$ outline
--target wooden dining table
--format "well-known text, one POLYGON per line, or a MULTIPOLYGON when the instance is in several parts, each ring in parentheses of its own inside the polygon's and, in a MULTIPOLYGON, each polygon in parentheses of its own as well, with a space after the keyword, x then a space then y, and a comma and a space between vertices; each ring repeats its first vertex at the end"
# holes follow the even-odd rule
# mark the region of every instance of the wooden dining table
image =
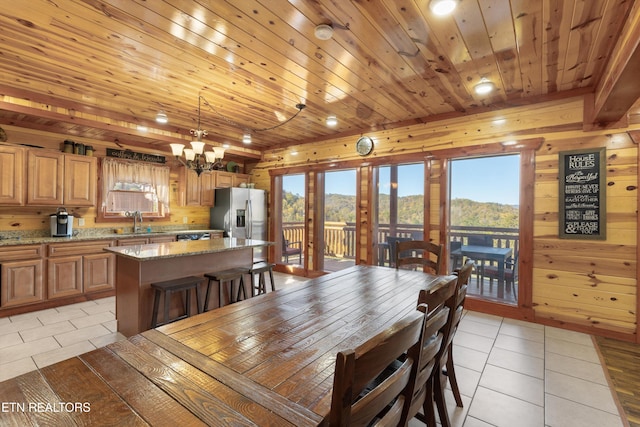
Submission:
POLYGON ((356 266, 349 268, 137 334, 130 338, 0 383, 0 417, 9 424, 22 425, 37 423, 52 425, 173 425, 294 426, 299 427, 325 425, 330 408, 335 359, 338 351, 355 347, 388 327, 415 309, 420 289, 435 290, 452 283, 457 276, 438 276, 420 272, 373 266, 356 266))

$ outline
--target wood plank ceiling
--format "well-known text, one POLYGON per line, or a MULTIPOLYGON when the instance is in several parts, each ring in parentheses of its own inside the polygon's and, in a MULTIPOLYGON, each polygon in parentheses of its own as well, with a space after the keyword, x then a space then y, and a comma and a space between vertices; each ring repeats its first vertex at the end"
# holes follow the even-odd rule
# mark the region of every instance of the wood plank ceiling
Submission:
POLYGON ((461 0, 452 16, 436 17, 430 11, 427 0, 153 0, 0 0, 0 39, 2 67, 0 74, 0 123, 93 138, 133 146, 147 146, 168 151, 168 143, 190 140, 189 130, 197 127, 199 95, 201 102, 201 127, 209 132, 205 140, 214 145, 229 144, 231 152, 256 158, 266 149, 371 131, 505 106, 580 93, 595 93, 593 120, 598 121, 598 106, 608 111, 615 100, 606 95, 617 90, 626 94, 623 111, 606 118, 609 122, 619 120, 637 98, 638 89, 620 90, 615 81, 623 73, 638 75, 624 65, 635 53, 638 37, 624 27, 634 25, 636 1, 612 0, 461 0), (306 105, 299 116, 275 130, 253 131, 251 146, 240 142, 246 129, 269 128, 296 114, 299 102, 306 105), (497 85, 490 95, 477 95, 473 88, 483 77, 497 85), (322 41, 313 36, 318 24, 330 24, 334 30, 332 39, 322 41), (614 47, 621 34, 627 34, 632 45, 616 56, 614 47), (162 126, 153 120, 158 112, 164 110, 170 121, 162 126), (324 124, 328 115, 335 115, 340 123, 333 128, 324 124), (146 133, 137 129, 138 124, 148 127, 146 133), (613 60, 620 69, 610 71, 613 60))

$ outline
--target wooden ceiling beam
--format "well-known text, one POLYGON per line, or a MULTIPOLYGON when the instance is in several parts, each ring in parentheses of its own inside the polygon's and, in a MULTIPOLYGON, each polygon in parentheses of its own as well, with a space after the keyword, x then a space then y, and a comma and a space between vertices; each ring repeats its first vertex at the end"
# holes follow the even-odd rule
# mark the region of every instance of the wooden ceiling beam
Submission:
POLYGON ((627 125, 627 112, 640 97, 640 85, 638 85, 638 76, 640 72, 640 2, 635 2, 630 11, 622 32, 613 51, 609 65, 605 71, 602 78, 598 83, 594 94, 585 98, 584 131, 606 128, 619 128, 627 125))

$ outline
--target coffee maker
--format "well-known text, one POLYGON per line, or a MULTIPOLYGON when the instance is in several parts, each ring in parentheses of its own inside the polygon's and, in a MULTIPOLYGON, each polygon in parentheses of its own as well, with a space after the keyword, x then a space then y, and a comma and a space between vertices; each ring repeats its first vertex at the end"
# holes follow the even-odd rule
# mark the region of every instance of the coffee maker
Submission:
POLYGON ((68 214, 64 207, 59 207, 56 213, 50 215, 51 237, 71 237, 73 230, 73 216, 68 214))

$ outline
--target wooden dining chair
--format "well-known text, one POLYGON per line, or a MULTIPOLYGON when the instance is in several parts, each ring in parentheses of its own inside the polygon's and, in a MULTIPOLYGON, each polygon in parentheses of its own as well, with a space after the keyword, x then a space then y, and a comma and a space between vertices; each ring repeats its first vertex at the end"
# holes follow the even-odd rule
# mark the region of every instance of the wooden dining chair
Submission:
MULTIPOLYGON (((441 352, 439 356, 439 366, 445 369, 438 369, 434 374, 433 388, 435 400, 442 427, 451 427, 446 407, 444 394, 447 378, 455 399, 457 407, 463 407, 463 404, 455 372, 453 356, 453 340, 459 324, 462 317, 469 279, 475 266, 473 260, 468 260, 457 273, 457 278, 453 294, 445 303, 449 310, 447 322, 443 331, 443 344, 441 352)), ((419 303, 424 302, 419 299, 419 303)))
POLYGON ((417 310, 379 334, 353 349, 338 352, 336 362, 330 413, 329 418, 329 426, 362 426, 373 425, 398 426, 406 406, 410 401, 408 387, 417 367, 412 357, 404 357, 402 362, 397 361, 419 342, 425 315, 417 310), (400 363, 396 370, 394 365, 400 363), (382 375, 389 370, 388 375, 382 375), (394 366, 393 371, 388 368, 394 366))
POLYGON ((443 246, 427 241, 409 240, 411 241, 402 241, 396 242, 395 255, 395 264, 396 268, 405 268, 409 267, 413 268, 420 267, 428 269, 428 271, 434 274, 444 274, 444 264, 442 255, 443 251, 443 246))
POLYGON ((443 350, 445 326, 449 317, 449 307, 444 303, 451 298, 455 290, 457 279, 453 276, 443 277, 444 284, 432 293, 425 290, 420 291, 418 310, 425 313, 425 321, 419 345, 410 349, 408 355, 417 361, 416 377, 412 380, 411 401, 403 414, 402 424, 407 425, 408 421, 415 417, 429 426, 436 426, 433 393, 434 373, 440 371, 439 358, 443 350), (420 408, 423 408, 423 413, 419 413, 420 408))

